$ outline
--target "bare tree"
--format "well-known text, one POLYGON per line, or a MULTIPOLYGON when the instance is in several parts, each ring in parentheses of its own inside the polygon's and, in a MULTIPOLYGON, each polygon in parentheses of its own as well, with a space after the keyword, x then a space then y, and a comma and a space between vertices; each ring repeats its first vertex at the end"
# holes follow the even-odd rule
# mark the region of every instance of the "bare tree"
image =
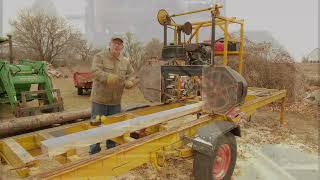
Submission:
MULTIPOLYGON (((261 87, 273 89, 286 89, 288 93, 288 100, 291 101, 299 100, 302 96, 304 89, 305 88, 298 72, 295 65, 294 60, 286 50, 282 48, 276 48, 270 43, 262 42, 264 43, 254 43, 246 40, 244 48, 244 65, 243 74, 249 85, 250 86, 261 87)), ((236 65, 238 61, 234 61, 236 65)))
POLYGON ((144 58, 148 59, 151 58, 160 58, 161 56, 162 49, 163 45, 160 41, 159 39, 153 38, 152 40, 145 45, 144 50, 145 54, 144 52, 144 58))
POLYGON ((46 61, 52 64, 58 57, 60 58, 65 52, 69 51, 68 47, 74 42, 79 40, 81 36, 80 32, 76 31, 64 18, 55 16, 49 16, 44 13, 38 12, 36 14, 32 13, 30 9, 26 9, 19 12, 16 19, 9 23, 13 26, 14 43, 17 47, 22 50, 27 54, 31 54, 37 59, 46 61))
POLYGON ((76 43, 75 41, 71 48, 74 48, 76 53, 79 55, 82 61, 88 61, 92 59, 93 57, 99 50, 93 48, 92 44, 88 44, 88 42, 87 41, 83 39, 79 39, 76 43))
POLYGON ((134 69, 139 69, 140 67, 143 63, 144 58, 143 56, 144 54, 143 43, 137 40, 132 33, 128 32, 125 35, 124 40, 125 38, 124 51, 124 55, 129 58, 132 65, 134 69))

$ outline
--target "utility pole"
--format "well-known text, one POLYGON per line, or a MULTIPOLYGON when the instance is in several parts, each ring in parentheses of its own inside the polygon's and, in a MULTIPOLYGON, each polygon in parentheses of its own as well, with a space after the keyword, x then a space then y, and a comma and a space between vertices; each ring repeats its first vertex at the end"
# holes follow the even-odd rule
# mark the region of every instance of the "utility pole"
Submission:
POLYGON ((95 12, 95 0, 86 0, 87 6, 86 4, 85 11, 85 33, 87 37, 90 41, 93 41, 95 36, 96 29, 95 12))
POLYGON ((9 53, 10 64, 13 64, 14 57, 13 56, 13 48, 12 39, 12 35, 6 35, 8 36, 9 44, 9 49, 10 55, 9 53))
POLYGON ((3 0, 0 0, 0 36, 3 36, 3 9, 4 11, 3 4, 3 0))

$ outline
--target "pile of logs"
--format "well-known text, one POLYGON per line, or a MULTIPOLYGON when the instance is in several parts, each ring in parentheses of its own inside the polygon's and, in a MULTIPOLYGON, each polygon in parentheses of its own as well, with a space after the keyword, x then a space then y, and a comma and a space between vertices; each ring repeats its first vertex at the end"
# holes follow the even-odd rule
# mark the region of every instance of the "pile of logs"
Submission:
POLYGON ((52 64, 48 64, 47 68, 48 66, 48 72, 51 77, 60 78, 65 77, 62 72, 57 69, 54 68, 52 64))

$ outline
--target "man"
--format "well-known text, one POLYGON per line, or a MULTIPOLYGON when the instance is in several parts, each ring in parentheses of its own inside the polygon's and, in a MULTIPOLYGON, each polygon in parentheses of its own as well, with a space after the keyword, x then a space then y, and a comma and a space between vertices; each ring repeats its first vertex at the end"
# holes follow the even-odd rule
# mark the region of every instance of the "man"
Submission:
MULTIPOLYGON (((91 119, 91 125, 100 125, 101 122, 99 118, 95 118, 98 116, 115 114, 121 112, 121 98, 123 93, 124 87, 128 89, 134 87, 134 77, 132 77, 134 71, 128 60, 122 55, 123 45, 123 38, 119 35, 114 35, 111 39, 110 43, 108 48, 99 53, 94 57, 92 66, 93 78, 93 84, 91 96, 92 100, 91 119)), ((90 149, 89 153, 92 154, 99 152, 101 150, 100 143, 90 145, 90 149)), ((105 141, 108 149, 115 146, 114 142, 110 140, 105 141)))

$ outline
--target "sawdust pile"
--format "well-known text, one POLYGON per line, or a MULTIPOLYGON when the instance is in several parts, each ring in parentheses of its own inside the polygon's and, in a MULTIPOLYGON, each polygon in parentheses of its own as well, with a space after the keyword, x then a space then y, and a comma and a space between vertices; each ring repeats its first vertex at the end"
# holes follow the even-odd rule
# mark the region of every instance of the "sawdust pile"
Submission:
POLYGON ((317 153, 318 149, 318 128, 317 116, 315 107, 310 107, 313 109, 312 113, 301 113, 291 112, 285 114, 285 124, 282 126, 280 126, 279 117, 279 111, 265 111, 267 110, 260 111, 253 117, 251 121, 244 125, 242 129, 242 137, 237 139, 239 146, 239 154, 240 158, 244 158, 246 154, 250 153, 250 148, 253 146, 258 147, 265 144, 285 144, 301 151, 304 151, 312 153, 317 153))
POLYGON ((48 64, 47 69, 48 67, 48 72, 51 77, 60 78, 67 78, 68 76, 69 75, 65 74, 58 69, 54 68, 55 67, 51 64, 48 64))
POLYGON ((145 179, 152 180, 181 180, 192 179, 192 163, 193 159, 191 158, 185 159, 173 157, 171 157, 166 161, 166 165, 163 167, 157 170, 153 168, 150 164, 144 164, 143 166, 136 168, 125 174, 117 177, 112 178, 112 180, 147 180, 145 179))
MULTIPOLYGON (((289 103, 285 104, 285 111, 288 112, 293 112, 301 114, 312 114, 316 113, 317 109, 317 106, 308 102, 303 101, 301 102, 297 102, 289 103)), ((281 104, 279 103, 272 103, 274 104, 267 105, 265 108, 271 111, 280 111, 281 107, 281 104)))

